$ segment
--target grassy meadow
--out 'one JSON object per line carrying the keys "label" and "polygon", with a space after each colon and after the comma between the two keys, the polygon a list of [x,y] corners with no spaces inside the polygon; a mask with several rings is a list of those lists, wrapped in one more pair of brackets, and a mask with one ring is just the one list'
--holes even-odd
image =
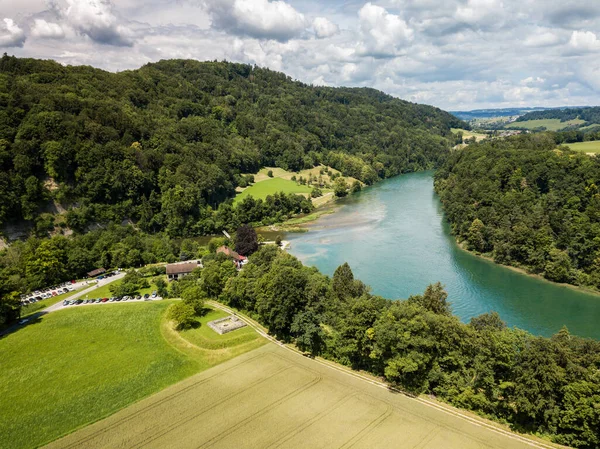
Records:
{"label": "grassy meadow", "polygon": [[477,141],[483,140],[484,139],[488,137],[486,134],[479,133],[471,131],[456,128],[452,128],[451,131],[453,134],[457,134],[460,132],[464,133],[463,134],[463,140],[475,137]]}
{"label": "grassy meadow", "polygon": [[[121,303],[66,309],[51,313],[9,335],[0,338],[0,353],[2,357],[0,376],[0,447],[4,449],[37,447],[81,427],[112,414],[116,411],[183,379],[263,344],[263,339],[249,329],[239,330],[245,335],[238,339],[233,333],[225,340],[204,325],[190,333],[191,344],[175,332],[164,317],[171,300],[157,302]],[[210,313],[202,318],[203,323],[213,317]],[[200,338],[204,340],[203,347],[199,349]]]}
{"label": "grassy meadow", "polygon": [[587,153],[600,153],[600,141],[586,141],[588,142],[583,142],[564,144],[572,149],[572,150]]}
{"label": "grassy meadow", "polygon": [[255,183],[238,194],[234,199],[234,203],[238,203],[248,196],[252,196],[256,199],[264,199],[269,195],[279,192],[301,194],[307,195],[312,191],[312,187],[305,185],[300,185],[293,181],[275,177]]}
{"label": "grassy meadow", "polygon": [[[235,204],[250,195],[257,199],[264,199],[269,195],[279,192],[301,194],[308,197],[312,190],[312,186],[304,185],[300,185],[295,181],[290,180],[295,176],[297,180],[301,177],[308,179],[310,176],[317,177],[321,176],[324,183],[332,185],[333,182],[327,173],[321,174],[321,169],[326,169],[336,174],[341,172],[330,167],[321,165],[316,167],[296,172],[287,171],[283,169],[275,167],[268,167],[261,169],[258,173],[253,175],[255,180],[254,184],[244,189],[239,189],[238,193],[234,200]],[[319,206],[333,199],[333,190],[329,188],[322,188],[323,196],[312,200],[315,206]],[[350,186],[356,179],[352,177],[344,177]],[[273,177],[268,176],[268,171],[272,171]]]}
{"label": "grassy meadow", "polygon": [[585,120],[576,119],[564,122],[562,122],[558,119],[545,119],[541,120],[531,120],[520,122],[513,122],[505,126],[505,128],[522,128],[532,130],[537,128],[544,127],[549,131],[557,131],[573,125],[579,125],[585,123]]}

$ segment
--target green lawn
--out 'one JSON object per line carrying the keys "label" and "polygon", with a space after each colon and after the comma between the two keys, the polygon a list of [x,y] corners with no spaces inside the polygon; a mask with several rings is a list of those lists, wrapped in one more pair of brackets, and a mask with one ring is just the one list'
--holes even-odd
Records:
{"label": "green lawn", "polygon": [[589,142],[570,143],[565,145],[569,147],[573,150],[588,153],[600,153],[600,141],[587,141]]}
{"label": "green lawn", "polygon": [[229,348],[243,344],[258,341],[260,338],[252,328],[247,326],[228,333],[221,335],[217,333],[208,326],[207,322],[228,316],[228,314],[220,310],[210,310],[207,314],[200,319],[201,326],[196,328],[185,330],[181,332],[181,336],[193,344],[201,348],[213,350],[220,349]]}
{"label": "green lawn", "polygon": [[88,288],[90,286],[85,286],[71,292],[65,293],[31,304],[29,304],[23,307],[21,312],[21,316],[24,317],[28,316],[45,308],[55,304],[63,300],[68,298],[77,292],[84,288]]}
{"label": "green lawn", "polygon": [[264,199],[269,195],[279,192],[300,194],[303,193],[310,193],[313,188],[305,185],[299,185],[293,181],[280,178],[271,178],[266,180],[258,182],[247,188],[237,195],[234,200],[234,204],[251,195],[256,199]]}
{"label": "green lawn", "polygon": [[562,122],[558,119],[545,119],[543,120],[532,120],[520,122],[514,122],[509,124],[504,127],[507,128],[523,128],[532,130],[537,128],[544,127],[549,131],[557,131],[572,125],[577,125],[585,123],[585,120],[576,119],[564,122]]}
{"label": "green lawn", "polygon": [[[189,343],[173,330],[164,317],[167,309],[174,300],[156,302],[121,303],[66,309],[51,313],[9,335],[0,339],[0,353],[2,357],[0,376],[0,447],[4,449],[37,447],[104,417],[187,377],[264,344],[265,340],[250,329],[235,331],[224,338],[204,326],[189,333],[190,339],[205,346],[200,349]],[[210,313],[202,318],[203,322],[219,315]],[[227,347],[223,349],[210,350],[218,347]]]}

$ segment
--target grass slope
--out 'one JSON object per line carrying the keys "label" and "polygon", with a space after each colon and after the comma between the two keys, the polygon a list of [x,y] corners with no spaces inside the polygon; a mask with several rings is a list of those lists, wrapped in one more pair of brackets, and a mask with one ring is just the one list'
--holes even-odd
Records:
{"label": "grass slope", "polygon": [[557,131],[573,125],[577,125],[585,123],[585,120],[576,119],[564,122],[562,122],[558,119],[544,119],[542,120],[531,120],[520,122],[514,122],[509,124],[504,127],[507,128],[523,128],[531,130],[536,128],[545,127],[549,131]]}
{"label": "grass slope", "polygon": [[451,131],[453,134],[457,134],[460,132],[464,133],[463,134],[463,139],[468,139],[472,137],[475,137],[477,141],[483,140],[484,139],[488,137],[487,135],[470,131],[457,128],[452,128]]}
{"label": "grass slope", "polygon": [[269,195],[279,192],[301,194],[308,194],[312,191],[311,187],[304,185],[298,185],[296,182],[278,177],[268,179],[258,182],[247,188],[237,195],[234,200],[235,204],[248,196],[252,196],[256,199],[264,199]]}
{"label": "grass slope", "polygon": [[[173,300],[156,302],[107,304],[63,310],[46,315],[38,321],[0,339],[0,352],[2,359],[0,374],[0,447],[4,449],[36,447],[108,415],[193,374],[261,345],[263,340],[256,335],[250,344],[232,340],[230,350],[194,352],[193,356],[180,348],[186,345],[184,340],[174,345],[170,340],[179,338],[170,334],[165,339],[165,329],[170,328],[164,319],[166,310]],[[210,333],[205,336],[210,342]]]}
{"label": "grass slope", "polygon": [[600,141],[587,141],[589,142],[570,143],[565,145],[569,147],[573,150],[588,153],[600,153]]}

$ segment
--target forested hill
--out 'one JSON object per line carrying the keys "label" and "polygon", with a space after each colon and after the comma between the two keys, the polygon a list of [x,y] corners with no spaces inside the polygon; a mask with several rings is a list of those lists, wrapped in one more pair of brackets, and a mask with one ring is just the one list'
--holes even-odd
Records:
{"label": "forested hill", "polygon": [[211,212],[233,195],[243,173],[251,173],[266,165],[296,170],[324,163],[369,184],[388,176],[437,166],[448,156],[450,128],[463,125],[457,118],[436,108],[409,103],[371,89],[315,87],[296,82],[281,73],[242,64],[180,60],[163,61],[117,74],[86,66],[66,67],[52,61],[16,58],[5,55],[0,60],[0,226],[25,220],[42,230],[53,227],[52,219],[41,218],[40,211],[67,209],[65,227],[83,231],[90,223],[134,220],[141,229],[154,232],[165,230],[171,235],[201,234],[215,228]]}
{"label": "forested hill", "polygon": [[436,174],[436,190],[439,194],[447,217],[451,223],[453,232],[471,250],[489,255],[497,262],[524,268],[553,281],[600,288],[600,164],[600,159],[571,151],[564,146],[557,149],[552,134],[542,133],[470,145],[464,151],[454,152],[444,165]]}
{"label": "forested hill", "polygon": [[586,121],[585,125],[600,124],[600,107],[584,107],[582,108],[551,109],[549,110],[531,112],[521,116],[515,121],[520,122],[534,120],[557,119],[562,121],[560,122],[566,122],[571,120],[580,119]]}

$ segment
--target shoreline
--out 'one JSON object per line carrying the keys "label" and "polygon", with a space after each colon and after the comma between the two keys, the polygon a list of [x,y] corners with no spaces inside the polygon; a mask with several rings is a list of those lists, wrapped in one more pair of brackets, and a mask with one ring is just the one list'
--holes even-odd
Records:
{"label": "shoreline", "polygon": [[550,284],[559,287],[563,287],[598,297],[600,300],[600,291],[591,288],[565,283],[560,283],[552,281],[538,274],[529,272],[523,268],[499,263],[494,261],[491,257],[478,253],[476,253],[465,248],[462,243],[457,240],[455,236],[453,236],[454,241],[460,250],[475,257],[480,258],[497,266],[503,267],[515,272]]}
{"label": "shoreline", "polygon": [[[337,201],[341,198],[334,197],[329,201],[319,206],[311,213],[302,217],[298,217],[292,218],[281,223],[265,227],[257,228],[257,230],[261,230],[273,232],[298,233],[310,232],[310,226],[324,215],[334,214],[338,210],[340,206]],[[497,266],[506,268],[512,271],[550,284],[558,287],[562,287],[566,288],[600,298],[600,290],[596,290],[590,287],[579,286],[567,283],[560,283],[549,280],[539,274],[529,272],[524,268],[495,262],[492,257],[470,251],[464,247],[463,243],[459,242],[455,236],[451,234],[454,242],[459,249],[475,257],[480,258]],[[384,180],[381,180],[369,186],[365,185],[363,189],[371,187]],[[444,213],[444,221],[449,225],[451,224],[446,218]],[[350,193],[344,199],[354,194]],[[403,176],[401,174],[395,176]]]}

